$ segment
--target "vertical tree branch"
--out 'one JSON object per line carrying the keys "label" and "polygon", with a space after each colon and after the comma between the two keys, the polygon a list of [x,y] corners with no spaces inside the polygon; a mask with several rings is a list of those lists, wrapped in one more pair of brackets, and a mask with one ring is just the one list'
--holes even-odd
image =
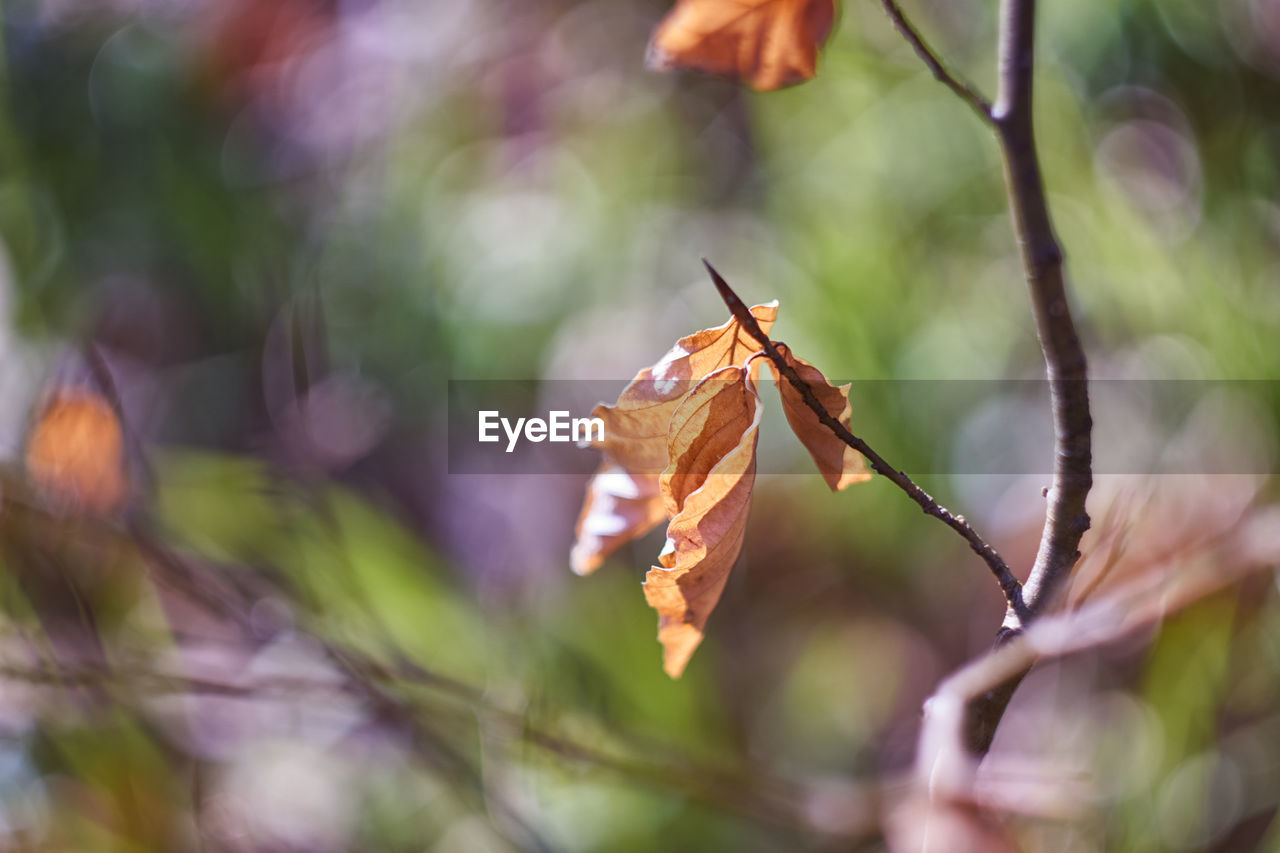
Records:
{"label": "vertical tree branch", "polygon": [[[996,103],[989,108],[979,92],[952,75],[907,19],[895,0],[880,0],[897,29],[934,74],[996,130],[1002,149],[1007,192],[1049,383],[1054,431],[1054,464],[1052,484],[1046,491],[1046,518],[1036,559],[1023,588],[1023,608],[1009,607],[997,639],[997,646],[1016,636],[1043,612],[1079,558],[1079,542],[1091,523],[1084,504],[1092,485],[1091,424],[1086,361],[1072,318],[1064,281],[1063,252],[1055,236],[1047,204],[1034,134],[1033,107],[1035,0],[1001,0],[999,19],[999,88]],[[968,747],[978,755],[985,754],[1010,699],[1026,671],[969,702],[964,729]]]}
{"label": "vertical tree branch", "polygon": [[[999,639],[1000,643],[1015,635],[1043,611],[1080,557],[1078,545],[1091,522],[1084,506],[1092,483],[1091,436],[1092,422],[1088,397],[1086,360],[1072,318],[1065,287],[1062,250],[1055,236],[1047,205],[1034,134],[1033,107],[1035,0],[1000,0],[999,89],[992,115],[1003,152],[1007,192],[1049,383],[1054,430],[1054,464],[1052,484],[1047,491],[1046,517],[1038,552],[1023,590],[1027,616],[1008,610]],[[969,747],[980,755],[989,749],[996,727],[1022,675],[970,703],[966,735]]]}
{"label": "vertical tree branch", "polygon": [[[1054,427],[1054,472],[1040,547],[1026,585],[1026,602],[1033,615],[1042,610],[1079,558],[1078,544],[1090,523],[1084,504],[1092,484],[1091,445],[1092,422],[1088,395],[1086,358],[1075,328],[1065,289],[1062,251],[1054,233],[1045,196],[1033,128],[1032,91],[1036,0],[1001,0],[1000,87],[993,113],[1004,155],[1006,182],[1015,232],[1019,243],[1049,384]],[[1016,616],[1006,621],[1006,628],[1021,628]]]}

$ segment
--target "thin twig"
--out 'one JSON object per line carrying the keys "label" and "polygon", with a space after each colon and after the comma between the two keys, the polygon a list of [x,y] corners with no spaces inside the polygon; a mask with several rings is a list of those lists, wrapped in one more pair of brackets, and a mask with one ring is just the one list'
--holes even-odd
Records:
{"label": "thin twig", "polygon": [[805,403],[840,440],[866,457],[872,468],[901,489],[918,504],[924,513],[941,521],[964,538],[972,550],[986,562],[999,584],[1011,609],[1020,614],[1026,612],[1022,596],[1022,586],[998,552],[979,535],[966,521],[939,504],[904,472],[893,467],[860,438],[856,436],[826,410],[807,383],[796,372],[777,349],[755,319],[746,305],[708,261],[702,259],[722,298],[740,324],[761,346],[778,371],[800,394]]}
{"label": "thin twig", "polygon": [[923,61],[937,80],[945,85],[967,104],[985,123],[994,125],[992,105],[974,86],[960,79],[951,72],[911,23],[895,0],[881,0],[881,4],[898,31]]}

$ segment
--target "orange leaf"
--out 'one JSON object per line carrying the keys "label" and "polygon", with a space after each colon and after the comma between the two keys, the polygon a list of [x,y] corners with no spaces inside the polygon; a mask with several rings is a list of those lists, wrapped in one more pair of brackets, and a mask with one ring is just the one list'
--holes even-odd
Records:
{"label": "orange leaf", "polygon": [[123,506],[128,487],[121,425],[112,406],[98,394],[84,389],[64,389],[52,393],[45,403],[28,437],[25,460],[28,477],[46,496],[72,511],[102,515],[111,513]]}
{"label": "orange leaf", "polygon": [[[668,431],[674,413],[696,384],[715,369],[744,364],[760,347],[735,320],[682,338],[658,363],[639,372],[613,406],[601,404],[591,414],[604,420],[604,440],[596,444],[604,451],[605,460],[591,482],[578,524],[570,560],[573,571],[586,575],[598,568],[608,555],[632,539],[642,536],[668,516],[656,480],[668,464]],[[777,301],[751,308],[762,328],[770,329],[777,316]]]}
{"label": "orange leaf", "polygon": [[[660,474],[668,465],[667,447],[668,427],[677,408],[698,382],[714,371],[728,366],[739,366],[760,349],[759,344],[744,331],[735,319],[724,324],[684,337],[657,363],[640,371],[612,406],[601,404],[591,414],[604,420],[604,441],[597,445],[611,458],[629,472]],[[766,332],[776,320],[778,305],[775,301],[751,308],[752,313]]]}
{"label": "orange leaf", "polygon": [[707,376],[681,403],[671,421],[669,439],[670,464],[659,481],[667,509],[673,517],[668,528],[668,544],[660,558],[661,565],[648,571],[644,584],[646,599],[659,613],[659,639],[664,648],[664,669],[673,679],[680,676],[703,636],[707,619],[717,603],[742,546],[756,468],[756,443],[762,409],[760,399],[745,367],[726,367]]}
{"label": "orange leaf", "polygon": [[576,540],[570,554],[571,569],[577,574],[586,575],[596,570],[610,554],[623,544],[646,533],[667,518],[659,487],[659,476],[655,474],[631,474],[618,465],[605,460],[591,480],[576,528]]}
{"label": "orange leaf", "polygon": [[817,53],[829,34],[835,18],[835,0],[679,0],[655,31],[649,49],[649,66],[663,70],[679,67],[730,77],[747,83],[757,90],[773,90],[808,80],[815,75]]}
{"label": "orange leaf", "polygon": [[[839,439],[805,402],[800,392],[785,378],[781,377],[770,361],[787,419],[793,431],[808,450],[823,477],[833,491],[839,491],[852,484],[869,480],[872,476],[862,455]],[[804,360],[794,356],[785,343],[775,342],[775,346],[786,361],[807,384],[829,415],[848,428],[850,424],[851,406],[849,399],[850,385],[832,386],[819,369]]]}

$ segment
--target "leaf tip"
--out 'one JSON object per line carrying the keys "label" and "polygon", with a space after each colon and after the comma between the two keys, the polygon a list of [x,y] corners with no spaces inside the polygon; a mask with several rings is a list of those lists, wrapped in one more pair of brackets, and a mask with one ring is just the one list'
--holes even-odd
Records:
{"label": "leaf tip", "polygon": [[707,259],[703,257],[702,261],[722,299],[730,309],[731,313],[741,321],[744,314],[750,316],[746,305]]}
{"label": "leaf tip", "polygon": [[673,70],[676,66],[675,57],[657,43],[656,33],[647,46],[645,54],[645,67],[651,71],[664,72]]}
{"label": "leaf tip", "polygon": [[570,569],[575,575],[584,576],[592,574],[603,562],[602,558],[596,553],[592,553],[580,543],[575,543],[570,553],[569,561]]}
{"label": "leaf tip", "polygon": [[832,492],[842,491],[852,485],[869,481],[874,477],[873,473],[867,466],[862,456],[851,449],[847,451],[844,471],[838,476],[827,480]]}

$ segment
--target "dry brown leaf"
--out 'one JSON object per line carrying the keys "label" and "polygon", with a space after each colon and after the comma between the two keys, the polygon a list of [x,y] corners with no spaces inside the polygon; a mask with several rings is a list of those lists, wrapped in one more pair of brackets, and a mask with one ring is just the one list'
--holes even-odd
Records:
{"label": "dry brown leaf", "polygon": [[596,570],[610,554],[623,544],[646,533],[667,518],[659,486],[659,474],[631,474],[616,464],[607,461],[602,464],[591,480],[577,525],[575,542],[570,555],[571,568],[576,574],[585,575]]}
{"label": "dry brown leaf", "polygon": [[[666,470],[668,429],[676,409],[697,384],[712,372],[725,367],[743,365],[761,346],[741,328],[735,319],[724,324],[684,337],[657,363],[640,371],[623,391],[614,405],[599,404],[591,414],[604,420],[604,441],[596,445],[610,458],[629,472],[659,474]],[[776,320],[778,305],[776,300],[750,309],[763,330],[768,331]]]}
{"label": "dry brown leaf", "polygon": [[649,66],[663,70],[679,67],[730,77],[745,82],[757,90],[773,90],[805,81],[814,76],[818,51],[830,33],[835,17],[835,0],[679,0],[655,31],[649,49]]}
{"label": "dry brown leaf", "polygon": [[52,393],[44,403],[28,437],[25,456],[27,474],[33,484],[49,498],[67,509],[88,514],[106,515],[118,509],[124,504],[128,489],[122,428],[113,407],[101,395],[85,389],[64,389]]}
{"label": "dry brown leaf", "polygon": [[[789,382],[779,376],[771,361],[787,420],[796,435],[808,450],[823,477],[833,491],[839,491],[852,484],[867,481],[872,476],[862,455],[846,444],[819,420],[818,416],[805,402],[800,392]],[[850,426],[851,406],[849,399],[850,385],[832,386],[818,368],[794,355],[786,344],[775,342],[775,346],[786,361],[809,386],[818,400],[829,414],[847,428]]]}
{"label": "dry brown leaf", "polygon": [[[683,337],[659,362],[639,372],[612,406],[601,404],[591,414],[604,420],[604,441],[595,444],[605,453],[605,460],[590,483],[580,516],[570,562],[575,573],[588,574],[600,566],[608,555],[627,542],[644,534],[668,517],[658,486],[658,477],[668,465],[668,429],[679,404],[706,375],[720,368],[744,364],[760,345],[746,333],[735,319],[724,324]],[[778,304],[774,301],[750,309],[764,330],[770,329],[776,319]]]}
{"label": "dry brown leaf", "polygon": [[644,585],[647,602],[659,612],[659,639],[664,648],[664,669],[673,679],[680,676],[703,636],[707,619],[717,603],[742,546],[756,468],[756,444],[762,409],[760,399],[745,367],[727,367],[708,375],[682,402],[671,420],[669,439],[671,463],[661,476],[662,494],[672,519],[668,529],[668,544],[660,558],[661,565],[648,571]]}

